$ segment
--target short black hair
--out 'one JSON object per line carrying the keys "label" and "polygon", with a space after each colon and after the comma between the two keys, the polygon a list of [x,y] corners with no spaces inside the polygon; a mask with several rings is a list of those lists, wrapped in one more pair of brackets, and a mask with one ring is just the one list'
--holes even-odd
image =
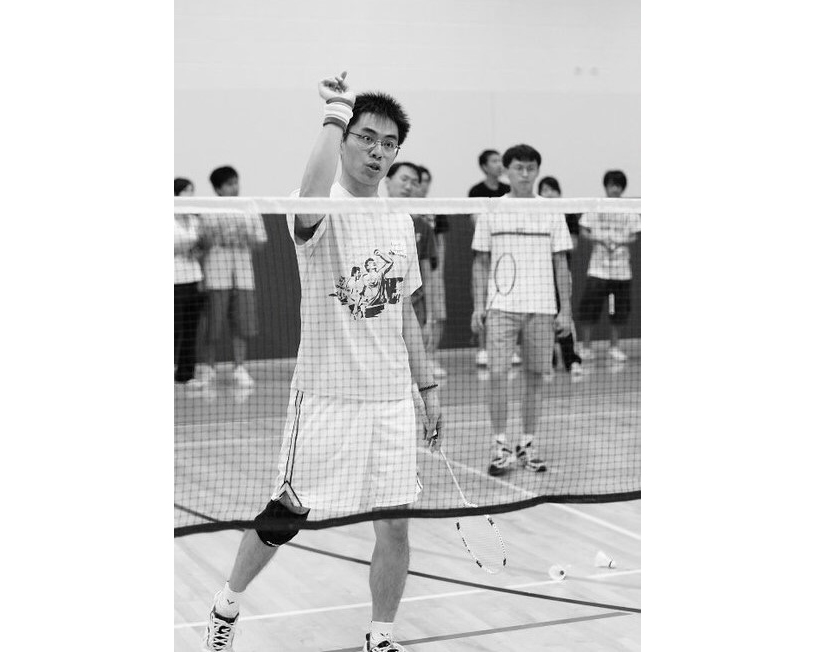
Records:
{"label": "short black hair", "polygon": [[357,96],[354,104],[353,115],[347,127],[344,138],[364,113],[368,113],[391,120],[396,124],[398,132],[398,144],[401,145],[405,140],[410,129],[410,121],[402,106],[390,95],[379,92],[367,92]]}
{"label": "short black hair", "polygon": [[555,177],[548,176],[541,179],[538,185],[538,194],[541,194],[544,185],[549,187],[556,191],[556,192],[561,193],[559,183]]}
{"label": "short black hair", "polygon": [[482,151],[478,158],[480,168],[486,164],[490,156],[495,155],[501,155],[498,151],[492,149],[489,149]]}
{"label": "short black hair", "polygon": [[399,168],[403,166],[407,166],[413,169],[417,174],[420,182],[421,180],[421,174],[419,166],[407,161],[395,161],[388,170],[387,174],[387,178],[391,178],[397,172]]}
{"label": "short black hair", "polygon": [[188,187],[192,186],[194,187],[192,182],[186,178],[178,177],[174,179],[174,195],[178,196]]}
{"label": "short black hair", "polygon": [[428,168],[425,167],[420,165],[417,165],[416,167],[419,173],[420,182],[425,173],[432,182],[432,175]]}
{"label": "short black hair", "polygon": [[502,162],[505,168],[508,168],[510,164],[514,159],[520,162],[529,162],[534,161],[539,167],[542,160],[539,152],[531,146],[524,144],[519,144],[507,149],[503,155]]}
{"label": "short black hair", "polygon": [[625,174],[619,170],[609,170],[604,174],[603,183],[604,188],[610,185],[615,185],[621,187],[624,192],[627,186],[627,179]]}
{"label": "short black hair", "polygon": [[210,181],[214,189],[218,189],[231,180],[239,176],[236,170],[230,166],[223,166],[213,170],[209,178]]}

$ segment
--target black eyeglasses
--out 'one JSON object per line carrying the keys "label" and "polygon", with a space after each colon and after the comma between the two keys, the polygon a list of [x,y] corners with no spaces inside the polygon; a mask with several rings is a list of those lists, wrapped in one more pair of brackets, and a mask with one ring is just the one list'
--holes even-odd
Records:
{"label": "black eyeglasses", "polygon": [[349,134],[355,136],[363,149],[370,150],[374,148],[377,144],[381,145],[384,152],[389,155],[394,155],[399,151],[400,147],[396,142],[390,139],[383,140],[375,139],[367,135],[348,131]]}

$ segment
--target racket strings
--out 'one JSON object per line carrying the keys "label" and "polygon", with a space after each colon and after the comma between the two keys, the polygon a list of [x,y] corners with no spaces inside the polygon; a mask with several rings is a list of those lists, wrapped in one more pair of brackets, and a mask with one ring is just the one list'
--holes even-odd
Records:
{"label": "racket strings", "polygon": [[502,570],[506,564],[506,554],[503,540],[496,526],[487,515],[461,517],[457,522],[457,528],[468,550],[478,565],[488,572],[496,573]]}

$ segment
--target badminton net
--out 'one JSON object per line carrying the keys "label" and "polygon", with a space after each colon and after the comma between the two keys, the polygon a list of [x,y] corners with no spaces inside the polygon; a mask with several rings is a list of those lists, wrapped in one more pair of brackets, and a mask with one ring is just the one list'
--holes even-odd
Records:
{"label": "badminton net", "polygon": [[[641,494],[640,373],[640,199],[444,199],[214,198],[176,197],[174,213],[195,224],[196,244],[184,253],[203,268],[204,280],[195,286],[198,309],[176,314],[175,455],[175,535],[250,526],[282,483],[312,511],[295,527],[316,529],[392,516],[439,518],[471,513],[502,513],[546,502],[592,503],[639,499]],[[371,339],[408,305],[417,313],[441,403],[443,446],[465,495],[478,508],[464,508],[443,461],[424,446],[419,418],[414,432],[415,454],[386,442],[392,427],[404,429],[403,417],[391,415],[395,393],[404,394],[403,355],[389,349],[391,339]],[[567,252],[573,320],[556,338],[554,320],[559,304],[554,252]],[[506,447],[512,454],[506,468],[494,474],[489,470],[497,449],[491,412],[500,411],[501,378],[506,385]],[[329,214],[298,254],[286,215]],[[418,494],[406,510],[377,504],[406,490],[405,473],[416,473]],[[515,449],[527,440],[524,414],[533,404],[539,412],[532,447],[525,456]],[[372,219],[387,225],[388,237],[375,246],[365,237]],[[480,305],[488,311],[486,336],[473,333],[473,311]],[[361,236],[358,244],[347,248],[344,260],[326,251]],[[178,343],[184,322],[195,338],[193,350]],[[193,354],[192,381],[178,382],[179,365],[188,365]],[[236,368],[235,357],[243,354],[235,334],[245,342],[245,363]],[[527,462],[534,453],[546,468],[537,472]],[[293,387],[301,338],[311,350],[303,351]],[[610,346],[611,328],[617,329],[617,346]]]}

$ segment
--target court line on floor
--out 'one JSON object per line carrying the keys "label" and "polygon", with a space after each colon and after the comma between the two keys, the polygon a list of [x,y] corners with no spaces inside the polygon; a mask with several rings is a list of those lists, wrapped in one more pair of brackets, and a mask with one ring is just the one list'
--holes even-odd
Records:
{"label": "court line on floor", "polygon": [[[561,619],[543,622],[492,628],[485,630],[476,630],[468,632],[461,632],[454,634],[436,636],[399,641],[405,645],[410,645],[475,637],[542,627],[547,627],[617,617],[626,615],[616,612],[612,613]],[[356,652],[360,646],[349,647],[323,651],[326,652]]]}
{"label": "court line on floor", "polygon": [[[505,588],[513,591],[533,586],[560,584],[560,581],[552,580],[546,580],[519,584],[506,587],[494,587],[438,593],[402,598],[400,604],[438,599],[451,598],[488,593],[501,588]],[[371,607],[371,601],[352,603],[323,607],[295,610],[250,616],[241,616],[240,621],[243,622],[286,617],[291,617]],[[600,579],[612,576],[617,577],[642,573],[639,568],[611,573],[599,573],[583,577],[579,579]],[[178,623],[174,625],[174,629],[180,629],[206,626],[207,621],[189,623]],[[615,610],[613,606],[601,605],[595,605],[599,608],[606,608],[611,610],[615,613],[640,613],[629,609],[623,609]],[[580,605],[593,606],[580,601]]]}

